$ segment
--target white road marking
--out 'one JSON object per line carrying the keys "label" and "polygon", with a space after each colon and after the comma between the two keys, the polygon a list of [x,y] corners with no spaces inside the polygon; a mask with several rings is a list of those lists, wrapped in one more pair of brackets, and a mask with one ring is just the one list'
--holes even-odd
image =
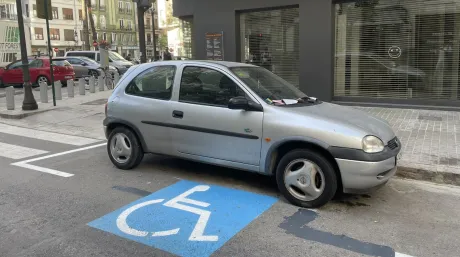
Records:
{"label": "white road marking", "polygon": [[53,154],[36,158],[22,161],[10,164],[12,165],[29,169],[41,172],[59,176],[64,177],[70,177],[75,175],[73,174],[64,172],[34,165],[28,163],[37,161],[56,157],[73,153],[87,150],[95,148],[106,145],[106,143],[101,143],[103,144],[99,144],[81,148],[76,149],[64,152]]}
{"label": "white road marking", "polygon": [[[146,231],[142,231],[131,228],[127,223],[127,218],[132,212],[136,211],[136,210],[149,205],[160,203],[164,201],[164,199],[155,199],[157,200],[152,200],[140,203],[133,206],[127,209],[120,214],[117,219],[116,222],[118,229],[123,232],[130,235],[139,237],[143,237],[147,236],[150,232]],[[152,233],[152,237],[166,236],[173,235],[178,233],[180,229],[178,228],[175,229],[163,231],[155,232]]]}
{"label": "white road marking", "polygon": [[0,152],[0,156],[12,159],[21,159],[28,158],[34,156],[44,154],[49,152],[47,151],[41,150],[25,147],[9,144],[4,143],[0,142],[0,147],[1,151]]}
{"label": "white road marking", "polygon": [[401,253],[395,252],[395,257],[413,257],[415,256],[408,255]]}
{"label": "white road marking", "polygon": [[80,146],[91,144],[98,142],[100,142],[100,140],[76,136],[61,134],[52,132],[42,131],[34,129],[30,129],[21,127],[18,127],[0,123],[0,132],[3,133],[19,136],[49,141],[59,143],[71,145]]}
{"label": "white road marking", "polygon": [[163,205],[169,207],[170,207],[182,210],[193,213],[199,215],[198,221],[193,230],[189,238],[190,241],[218,241],[218,236],[214,235],[210,236],[205,236],[204,233],[206,226],[211,214],[209,211],[196,208],[181,204],[179,202],[197,205],[201,207],[207,207],[211,204],[203,202],[190,199],[186,197],[196,192],[203,192],[208,190],[211,188],[207,185],[199,185],[189,190],[170,200]]}

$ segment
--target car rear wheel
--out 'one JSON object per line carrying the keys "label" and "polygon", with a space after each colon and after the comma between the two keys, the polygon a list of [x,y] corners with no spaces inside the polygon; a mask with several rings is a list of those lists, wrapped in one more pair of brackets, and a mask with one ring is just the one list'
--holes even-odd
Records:
{"label": "car rear wheel", "polygon": [[134,133],[129,129],[125,127],[116,127],[110,134],[108,140],[107,149],[110,159],[115,166],[120,169],[127,170],[132,169],[139,165],[143,158],[144,153],[138,139]]}
{"label": "car rear wheel", "polygon": [[328,160],[323,156],[310,150],[304,149],[297,149],[289,152],[281,158],[276,171],[276,178],[279,190],[289,202],[300,207],[313,208],[321,207],[331,200],[337,191],[337,177],[335,173],[334,168]]}
{"label": "car rear wheel", "polygon": [[39,76],[37,79],[37,83],[38,87],[41,83],[46,83],[48,85],[50,84],[48,78],[44,76]]}
{"label": "car rear wheel", "polygon": [[93,70],[89,70],[89,73],[88,73],[91,78],[91,76],[97,78],[98,78],[99,74],[97,71]]}

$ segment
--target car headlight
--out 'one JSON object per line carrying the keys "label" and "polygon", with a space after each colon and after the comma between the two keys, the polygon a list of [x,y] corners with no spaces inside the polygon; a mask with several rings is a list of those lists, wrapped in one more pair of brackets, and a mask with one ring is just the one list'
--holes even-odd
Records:
{"label": "car headlight", "polygon": [[384,149],[384,145],[383,141],[379,138],[375,136],[367,136],[363,138],[362,143],[362,147],[364,152],[369,153],[375,153],[382,152]]}

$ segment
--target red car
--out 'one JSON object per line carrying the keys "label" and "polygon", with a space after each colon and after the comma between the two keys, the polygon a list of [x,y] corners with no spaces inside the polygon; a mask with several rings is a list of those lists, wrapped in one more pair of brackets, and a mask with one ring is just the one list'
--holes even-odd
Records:
{"label": "red car", "polygon": [[[37,85],[41,82],[46,82],[47,84],[51,84],[50,67],[50,63],[49,58],[45,57],[40,57],[38,58],[29,58],[30,79],[33,85]],[[21,68],[22,63],[23,62],[19,60],[8,65],[4,68],[0,68],[0,73],[1,83],[4,85],[23,85],[23,72]],[[67,80],[71,79],[73,80],[75,76],[74,70],[71,64],[63,58],[54,58],[53,61],[54,81],[60,81],[66,84]]]}

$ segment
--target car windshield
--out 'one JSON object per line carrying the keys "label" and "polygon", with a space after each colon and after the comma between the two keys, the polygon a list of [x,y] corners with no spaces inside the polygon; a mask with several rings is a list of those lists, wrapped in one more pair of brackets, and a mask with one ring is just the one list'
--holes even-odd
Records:
{"label": "car windshield", "polygon": [[110,59],[113,60],[120,60],[125,61],[125,60],[122,56],[115,52],[110,51],[109,54]]}
{"label": "car windshield", "polygon": [[291,84],[273,73],[262,67],[235,67],[229,69],[238,77],[253,91],[266,102],[269,104],[281,105],[298,103],[300,99],[308,98],[309,97]]}

